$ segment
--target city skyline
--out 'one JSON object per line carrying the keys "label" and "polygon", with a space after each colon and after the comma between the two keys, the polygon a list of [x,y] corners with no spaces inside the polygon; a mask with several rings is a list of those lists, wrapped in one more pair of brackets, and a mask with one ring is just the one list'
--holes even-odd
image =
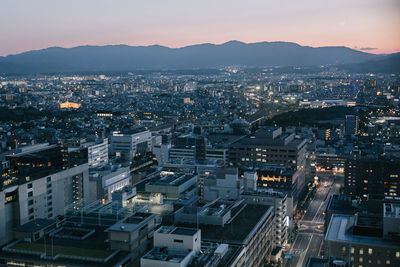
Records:
{"label": "city skyline", "polygon": [[72,1],[57,3],[45,0],[43,1],[3,1],[3,15],[0,22],[8,27],[0,28],[0,56],[57,46],[72,47],[83,45],[108,45],[123,44],[135,46],[160,45],[174,48],[203,43],[222,43],[233,40],[249,43],[266,41],[271,42],[275,41],[294,42],[304,46],[320,47],[325,46],[344,46],[366,52],[378,54],[400,52],[400,15],[400,3],[392,0],[380,1],[337,1],[328,3],[312,0],[298,2],[288,1],[277,3],[270,1],[253,1],[249,3],[237,1],[219,1],[215,4],[208,1],[184,3],[177,1],[162,2],[158,1],[148,1],[141,3],[134,1],[127,3],[120,1],[110,3],[106,1]]}

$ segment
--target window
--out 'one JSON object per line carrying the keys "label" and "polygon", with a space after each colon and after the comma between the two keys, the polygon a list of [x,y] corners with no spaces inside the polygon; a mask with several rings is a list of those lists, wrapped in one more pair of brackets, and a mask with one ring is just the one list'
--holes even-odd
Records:
{"label": "window", "polygon": [[28,205],[33,205],[33,200],[32,199],[28,201]]}
{"label": "window", "polygon": [[34,211],[33,207],[32,209],[31,207],[28,212],[30,213],[28,214],[32,214]]}
{"label": "window", "polygon": [[361,255],[363,255],[363,248],[360,248],[359,253]]}
{"label": "window", "polygon": [[354,247],[351,247],[351,254],[354,254],[355,250]]}
{"label": "window", "polygon": [[390,260],[386,260],[386,265],[390,265]]}
{"label": "window", "polygon": [[33,187],[33,184],[32,183],[28,183],[27,186],[28,190],[29,189]]}
{"label": "window", "polygon": [[51,177],[47,177],[47,182],[50,182],[51,181]]}
{"label": "window", "polygon": [[183,243],[183,240],[175,239],[174,238],[173,242],[178,243]]}
{"label": "window", "polygon": [[362,263],[363,261],[363,257],[359,257],[359,263]]}
{"label": "window", "polygon": [[371,248],[368,249],[368,254],[372,255],[371,254],[373,253],[373,249]]}
{"label": "window", "polygon": [[29,192],[28,193],[28,197],[32,197],[33,196],[33,192],[31,191]]}

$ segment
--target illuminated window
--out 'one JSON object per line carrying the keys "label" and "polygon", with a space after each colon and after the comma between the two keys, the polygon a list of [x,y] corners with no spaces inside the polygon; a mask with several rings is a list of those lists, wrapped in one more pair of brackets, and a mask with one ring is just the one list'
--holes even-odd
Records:
{"label": "illuminated window", "polygon": [[368,254],[372,255],[371,254],[373,253],[373,249],[371,248],[368,249]]}
{"label": "illuminated window", "polygon": [[355,250],[354,247],[351,247],[351,254],[354,254]]}
{"label": "illuminated window", "polygon": [[400,252],[398,250],[396,253],[396,258],[400,258]]}
{"label": "illuminated window", "polygon": [[363,248],[360,248],[359,253],[361,255],[363,255]]}
{"label": "illuminated window", "polygon": [[390,265],[390,260],[386,260],[386,265]]}
{"label": "illuminated window", "polygon": [[359,263],[362,263],[363,261],[363,257],[359,257]]}

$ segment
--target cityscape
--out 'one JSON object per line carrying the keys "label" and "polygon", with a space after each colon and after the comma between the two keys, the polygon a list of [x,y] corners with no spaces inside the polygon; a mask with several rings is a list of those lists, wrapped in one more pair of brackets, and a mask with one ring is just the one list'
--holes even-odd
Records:
{"label": "cityscape", "polygon": [[[313,0],[305,1],[304,6],[293,2],[254,1],[251,5],[240,1],[217,3],[160,3],[118,2],[118,7],[106,1],[89,1],[79,4],[74,1],[43,1],[35,5],[28,0],[2,2],[5,12],[0,21],[7,29],[0,29],[0,266],[31,266],[222,267],[227,266],[296,267],[341,267],[400,266],[400,3],[391,0],[324,3]],[[362,12],[339,22],[340,32],[332,31],[330,18],[357,11]],[[296,13],[301,11],[310,16],[317,10],[326,16],[318,26]],[[21,11],[27,22],[15,21],[18,6],[24,6],[33,12]],[[103,27],[100,34],[92,30],[91,21]],[[287,28],[288,22],[298,23],[298,31]],[[69,11],[83,12],[85,19],[73,13],[68,21]],[[235,16],[243,20],[241,25],[231,21]],[[245,11],[258,22],[252,25]],[[121,25],[122,21],[135,29],[129,30]],[[309,31],[319,38],[313,39],[307,35]],[[357,24],[366,19],[372,24]],[[234,35],[227,29],[230,21]],[[129,34],[133,36],[128,40],[121,37]]]}

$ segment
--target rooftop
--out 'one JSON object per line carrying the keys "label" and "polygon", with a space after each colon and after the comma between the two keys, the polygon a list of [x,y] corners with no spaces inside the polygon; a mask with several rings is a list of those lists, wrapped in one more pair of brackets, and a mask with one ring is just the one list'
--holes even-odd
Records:
{"label": "rooftop", "polygon": [[391,240],[384,240],[383,238],[364,235],[360,235],[363,233],[358,233],[357,235],[353,234],[353,228],[355,225],[356,220],[356,216],[352,215],[333,214],[329,225],[326,233],[325,240],[329,241],[346,243],[361,244],[367,244],[375,246],[384,246],[388,247],[393,246],[399,246],[399,243],[395,242]]}
{"label": "rooftop", "polygon": [[160,175],[158,180],[151,182],[148,183],[152,185],[171,186],[179,186],[188,181],[192,179],[195,175],[193,174],[187,174],[177,173],[172,175],[162,176]]}
{"label": "rooftop", "polygon": [[357,210],[355,206],[353,206],[353,199],[351,196],[347,195],[332,195],[330,199],[329,200],[328,205],[326,209],[327,211],[332,210],[349,211],[349,212]]}
{"label": "rooftop", "polygon": [[38,218],[15,228],[14,231],[17,232],[34,233],[47,228],[48,227],[56,224],[57,222],[57,220],[51,219],[42,219]]}
{"label": "rooftop", "polygon": [[181,262],[189,255],[190,251],[179,251],[171,250],[166,247],[155,247],[141,258],[145,259],[168,262],[180,263]]}
{"label": "rooftop", "polygon": [[400,203],[386,203],[385,202],[383,211],[384,213],[384,217],[399,218],[400,218]]}
{"label": "rooftop", "polygon": [[[58,265],[77,266],[112,266],[124,260],[128,253],[116,250],[110,250],[106,242],[107,236],[102,227],[94,227],[90,229],[94,233],[83,238],[72,238],[66,235],[61,235],[47,236],[34,242],[17,241],[9,244],[0,251],[0,259],[15,260],[21,260],[38,264],[42,263]],[[63,230],[63,226],[57,230]],[[44,254],[48,257],[43,258]]]}
{"label": "rooftop", "polygon": [[198,232],[199,231],[198,229],[188,228],[178,227],[174,229],[171,233],[172,234],[183,235],[192,236]]}
{"label": "rooftop", "polygon": [[[232,216],[233,219],[222,227],[217,225],[207,225],[201,224],[197,227],[201,229],[202,236],[202,240],[213,242],[225,243],[232,244],[247,244],[252,234],[254,229],[263,217],[267,215],[273,207],[267,205],[263,206],[250,204],[243,204],[243,203],[231,209]],[[180,223],[175,225],[186,227],[194,227],[194,225],[185,223]]]}
{"label": "rooftop", "polygon": [[107,228],[106,232],[114,231],[121,232],[133,232],[137,230],[153,218],[157,216],[156,215],[151,213],[144,213],[138,212],[123,220],[112,225],[108,228]]}

